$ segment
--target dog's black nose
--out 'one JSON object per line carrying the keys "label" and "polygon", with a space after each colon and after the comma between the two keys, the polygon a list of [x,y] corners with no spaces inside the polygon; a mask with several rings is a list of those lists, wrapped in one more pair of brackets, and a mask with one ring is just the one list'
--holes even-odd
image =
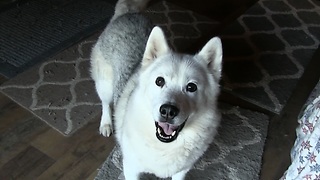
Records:
{"label": "dog's black nose", "polygon": [[161,106],[159,110],[162,117],[167,120],[171,120],[176,116],[178,115],[179,111],[179,109],[175,106],[168,104],[165,104],[161,105]]}

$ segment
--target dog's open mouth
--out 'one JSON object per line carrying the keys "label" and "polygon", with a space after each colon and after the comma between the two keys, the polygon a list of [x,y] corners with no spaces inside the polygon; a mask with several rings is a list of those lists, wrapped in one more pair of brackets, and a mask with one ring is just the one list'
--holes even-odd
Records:
{"label": "dog's open mouth", "polygon": [[185,124],[185,122],[179,126],[175,126],[171,124],[162,122],[155,122],[156,130],[156,137],[162,142],[168,143],[173,141],[177,138],[179,133],[183,128]]}

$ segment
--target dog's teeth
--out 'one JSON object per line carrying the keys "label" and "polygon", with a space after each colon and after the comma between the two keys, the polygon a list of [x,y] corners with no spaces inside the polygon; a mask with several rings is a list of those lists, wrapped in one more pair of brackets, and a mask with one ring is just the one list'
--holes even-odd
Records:
{"label": "dog's teeth", "polygon": [[176,133],[176,131],[172,131],[174,132],[170,135],[173,137]]}
{"label": "dog's teeth", "polygon": [[170,135],[164,135],[161,128],[159,127],[157,127],[156,130],[159,136],[164,139],[168,139],[167,140],[171,139],[176,135],[177,131],[172,131],[174,132]]}

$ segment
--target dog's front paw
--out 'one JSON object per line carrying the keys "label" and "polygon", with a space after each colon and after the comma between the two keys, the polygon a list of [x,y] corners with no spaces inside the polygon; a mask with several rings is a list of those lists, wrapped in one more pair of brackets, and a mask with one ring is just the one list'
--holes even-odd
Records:
{"label": "dog's front paw", "polygon": [[100,129],[99,127],[100,134],[106,137],[110,137],[113,131],[112,126],[111,124],[100,124]]}

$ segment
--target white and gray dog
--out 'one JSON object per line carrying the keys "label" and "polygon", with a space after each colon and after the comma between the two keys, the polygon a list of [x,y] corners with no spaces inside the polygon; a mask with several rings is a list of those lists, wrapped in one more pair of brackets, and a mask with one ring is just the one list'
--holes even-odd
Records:
{"label": "white and gray dog", "polygon": [[193,165],[204,153],[215,136],[220,120],[220,114],[217,108],[217,97],[219,93],[219,83],[222,66],[222,46],[219,37],[212,38],[196,55],[180,54],[172,51],[167,43],[163,32],[159,27],[155,26],[145,17],[138,13],[146,6],[147,0],[138,0],[134,1],[120,0],[117,5],[115,15],[101,35],[92,51],[91,60],[91,71],[98,94],[102,102],[102,115],[100,127],[100,133],[105,136],[110,136],[114,128],[114,133],[122,151],[123,159],[124,175],[127,180],[138,180],[141,173],[151,173],[162,178],[171,177],[175,180],[182,180]]}

